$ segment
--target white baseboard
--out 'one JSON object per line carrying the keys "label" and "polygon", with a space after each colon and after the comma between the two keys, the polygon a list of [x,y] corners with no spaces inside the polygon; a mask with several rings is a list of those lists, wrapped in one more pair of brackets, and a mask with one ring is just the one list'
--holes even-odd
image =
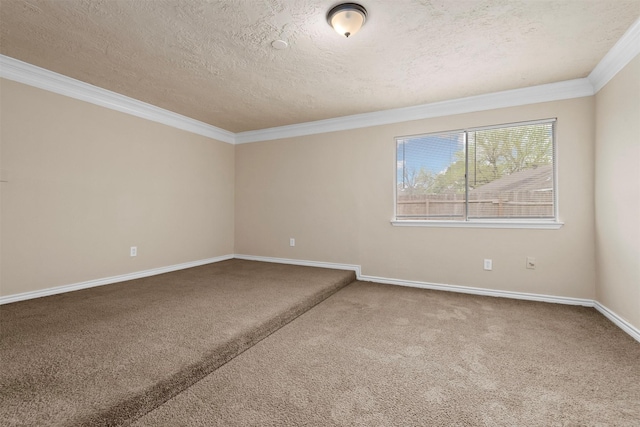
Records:
{"label": "white baseboard", "polygon": [[640,342],[640,329],[635,327],[615,313],[597,301],[595,301],[594,308],[616,325],[628,334],[637,341]]}
{"label": "white baseboard", "polygon": [[236,258],[246,260],[305,266],[354,271],[358,280],[362,281],[427,289],[487,296],[526,300],[569,305],[577,305],[594,308],[637,341],[640,342],[640,330],[600,303],[594,300],[529,293],[494,290],[490,289],[396,279],[365,275],[361,275],[361,266],[357,265],[270,257],[235,254],[206,259],[116,276],[46,289],[0,297],[0,305],[20,301],[84,289],[146,277]]}
{"label": "white baseboard", "polygon": [[238,254],[236,254],[235,258],[239,259],[255,261],[276,263],[285,264],[305,266],[343,270],[351,270],[355,272],[358,279],[360,278],[360,265],[343,264],[305,260],[278,258],[258,256]]}
{"label": "white baseboard", "polygon": [[477,295],[536,301],[569,305],[579,305],[589,307],[594,307],[594,301],[590,299],[585,299],[538,294],[509,291],[505,291],[455,285],[441,284],[425,282],[394,279],[371,276],[361,276],[359,280],[372,282],[427,289],[470,294]]}
{"label": "white baseboard", "polygon": [[115,283],[146,277],[194,267],[226,260],[233,259],[233,254],[196,261],[183,263],[170,266],[141,271],[115,276],[55,287],[51,288],[0,297],[0,305],[52,295]]}
{"label": "white baseboard", "polygon": [[386,278],[361,274],[361,265],[341,264],[326,262],[257,256],[236,254],[235,258],[247,260],[318,267],[335,269],[352,270],[356,272],[357,280],[378,283],[402,286],[478,295],[552,303],[568,305],[578,305],[588,307],[593,307],[637,341],[640,342],[640,330],[623,319],[612,311],[593,299],[587,299],[518,292],[494,290],[490,289],[443,284]]}
{"label": "white baseboard", "polygon": [[587,307],[593,307],[617,326],[637,341],[640,342],[640,330],[597,301],[589,299],[585,299],[538,294],[507,291],[503,291],[480,288],[412,281],[393,279],[371,276],[361,276],[357,279],[364,281],[419,288],[487,296],[499,297],[571,305],[579,305]]}

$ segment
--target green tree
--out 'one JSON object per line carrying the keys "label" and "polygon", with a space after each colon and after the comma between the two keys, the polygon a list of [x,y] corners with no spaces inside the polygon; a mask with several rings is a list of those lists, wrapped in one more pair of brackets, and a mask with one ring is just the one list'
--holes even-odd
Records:
{"label": "green tree", "polygon": [[441,173],[436,176],[433,184],[429,192],[434,193],[447,193],[460,194],[465,192],[465,158],[464,149],[455,153],[454,155],[456,159],[447,169],[444,173]]}
{"label": "green tree", "polygon": [[470,182],[474,187],[485,184],[509,174],[551,163],[552,159],[552,140],[549,125],[542,124],[495,129],[473,132],[469,134],[469,169]]}
{"label": "green tree", "polygon": [[[552,139],[549,124],[540,124],[469,132],[468,157],[469,188],[475,188],[516,172],[552,163]],[[427,193],[463,193],[465,189],[465,152],[461,150],[455,154],[455,161],[449,166],[445,172],[437,175],[428,189]]]}
{"label": "green tree", "polygon": [[403,182],[404,188],[400,188],[408,194],[426,194],[430,192],[433,186],[436,176],[424,167],[418,169],[405,167],[403,170]]}

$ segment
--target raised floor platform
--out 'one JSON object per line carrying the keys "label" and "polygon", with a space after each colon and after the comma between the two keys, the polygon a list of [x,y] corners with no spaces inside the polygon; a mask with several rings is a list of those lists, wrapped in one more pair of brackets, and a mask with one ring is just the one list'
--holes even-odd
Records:
{"label": "raised floor platform", "polygon": [[116,425],[137,419],[181,392],[354,280],[354,272],[239,260],[230,260],[218,263],[126,282],[0,306],[0,424],[5,426],[64,425]]}
{"label": "raised floor platform", "polygon": [[211,427],[284,426],[328,427],[375,426],[393,427],[416,426],[621,426],[640,426],[640,345],[592,308],[461,294],[371,283],[355,282],[344,288],[172,399],[133,423],[132,427],[204,426]]}

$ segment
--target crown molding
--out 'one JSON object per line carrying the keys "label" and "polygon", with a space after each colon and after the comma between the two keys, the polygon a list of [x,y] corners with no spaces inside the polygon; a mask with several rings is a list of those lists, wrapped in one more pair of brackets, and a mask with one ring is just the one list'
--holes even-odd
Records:
{"label": "crown molding", "polygon": [[236,134],[236,144],[255,142],[361,128],[459,114],[539,103],[576,98],[594,95],[593,87],[587,78],[565,81],[462,98],[408,107],[355,115],[253,131],[241,132]]}
{"label": "crown molding", "polygon": [[164,109],[89,84],[15,59],[4,55],[0,55],[0,77],[39,88],[121,112],[156,122],[231,144],[235,143],[235,134],[230,132]]}
{"label": "crown molding", "polygon": [[414,106],[354,115],[284,126],[234,133],[181,115],[59,74],[0,54],[0,77],[37,87],[105,107],[232,144],[239,144],[341,131],[431,118],[576,98],[594,95],[634,58],[640,53],[640,19],[638,19],[596,66],[587,78],[577,79],[456,99]]}
{"label": "crown molding", "polygon": [[620,39],[602,59],[589,75],[588,78],[594,88],[595,94],[601,89],[621,70],[633,59],[640,53],[640,17],[625,33]]}

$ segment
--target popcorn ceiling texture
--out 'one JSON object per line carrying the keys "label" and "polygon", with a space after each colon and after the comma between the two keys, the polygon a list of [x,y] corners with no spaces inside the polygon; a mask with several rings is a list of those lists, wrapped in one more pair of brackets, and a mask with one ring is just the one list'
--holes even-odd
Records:
{"label": "popcorn ceiling texture", "polygon": [[[640,1],[489,1],[361,0],[370,13],[367,23],[358,34],[347,40],[334,33],[324,18],[335,0],[246,0],[242,1],[182,0],[0,0],[0,50],[3,54],[234,132],[253,130],[445,100],[572,79],[585,77],[640,15]],[[288,50],[278,51],[269,46],[273,40],[282,38],[290,43]]]}

